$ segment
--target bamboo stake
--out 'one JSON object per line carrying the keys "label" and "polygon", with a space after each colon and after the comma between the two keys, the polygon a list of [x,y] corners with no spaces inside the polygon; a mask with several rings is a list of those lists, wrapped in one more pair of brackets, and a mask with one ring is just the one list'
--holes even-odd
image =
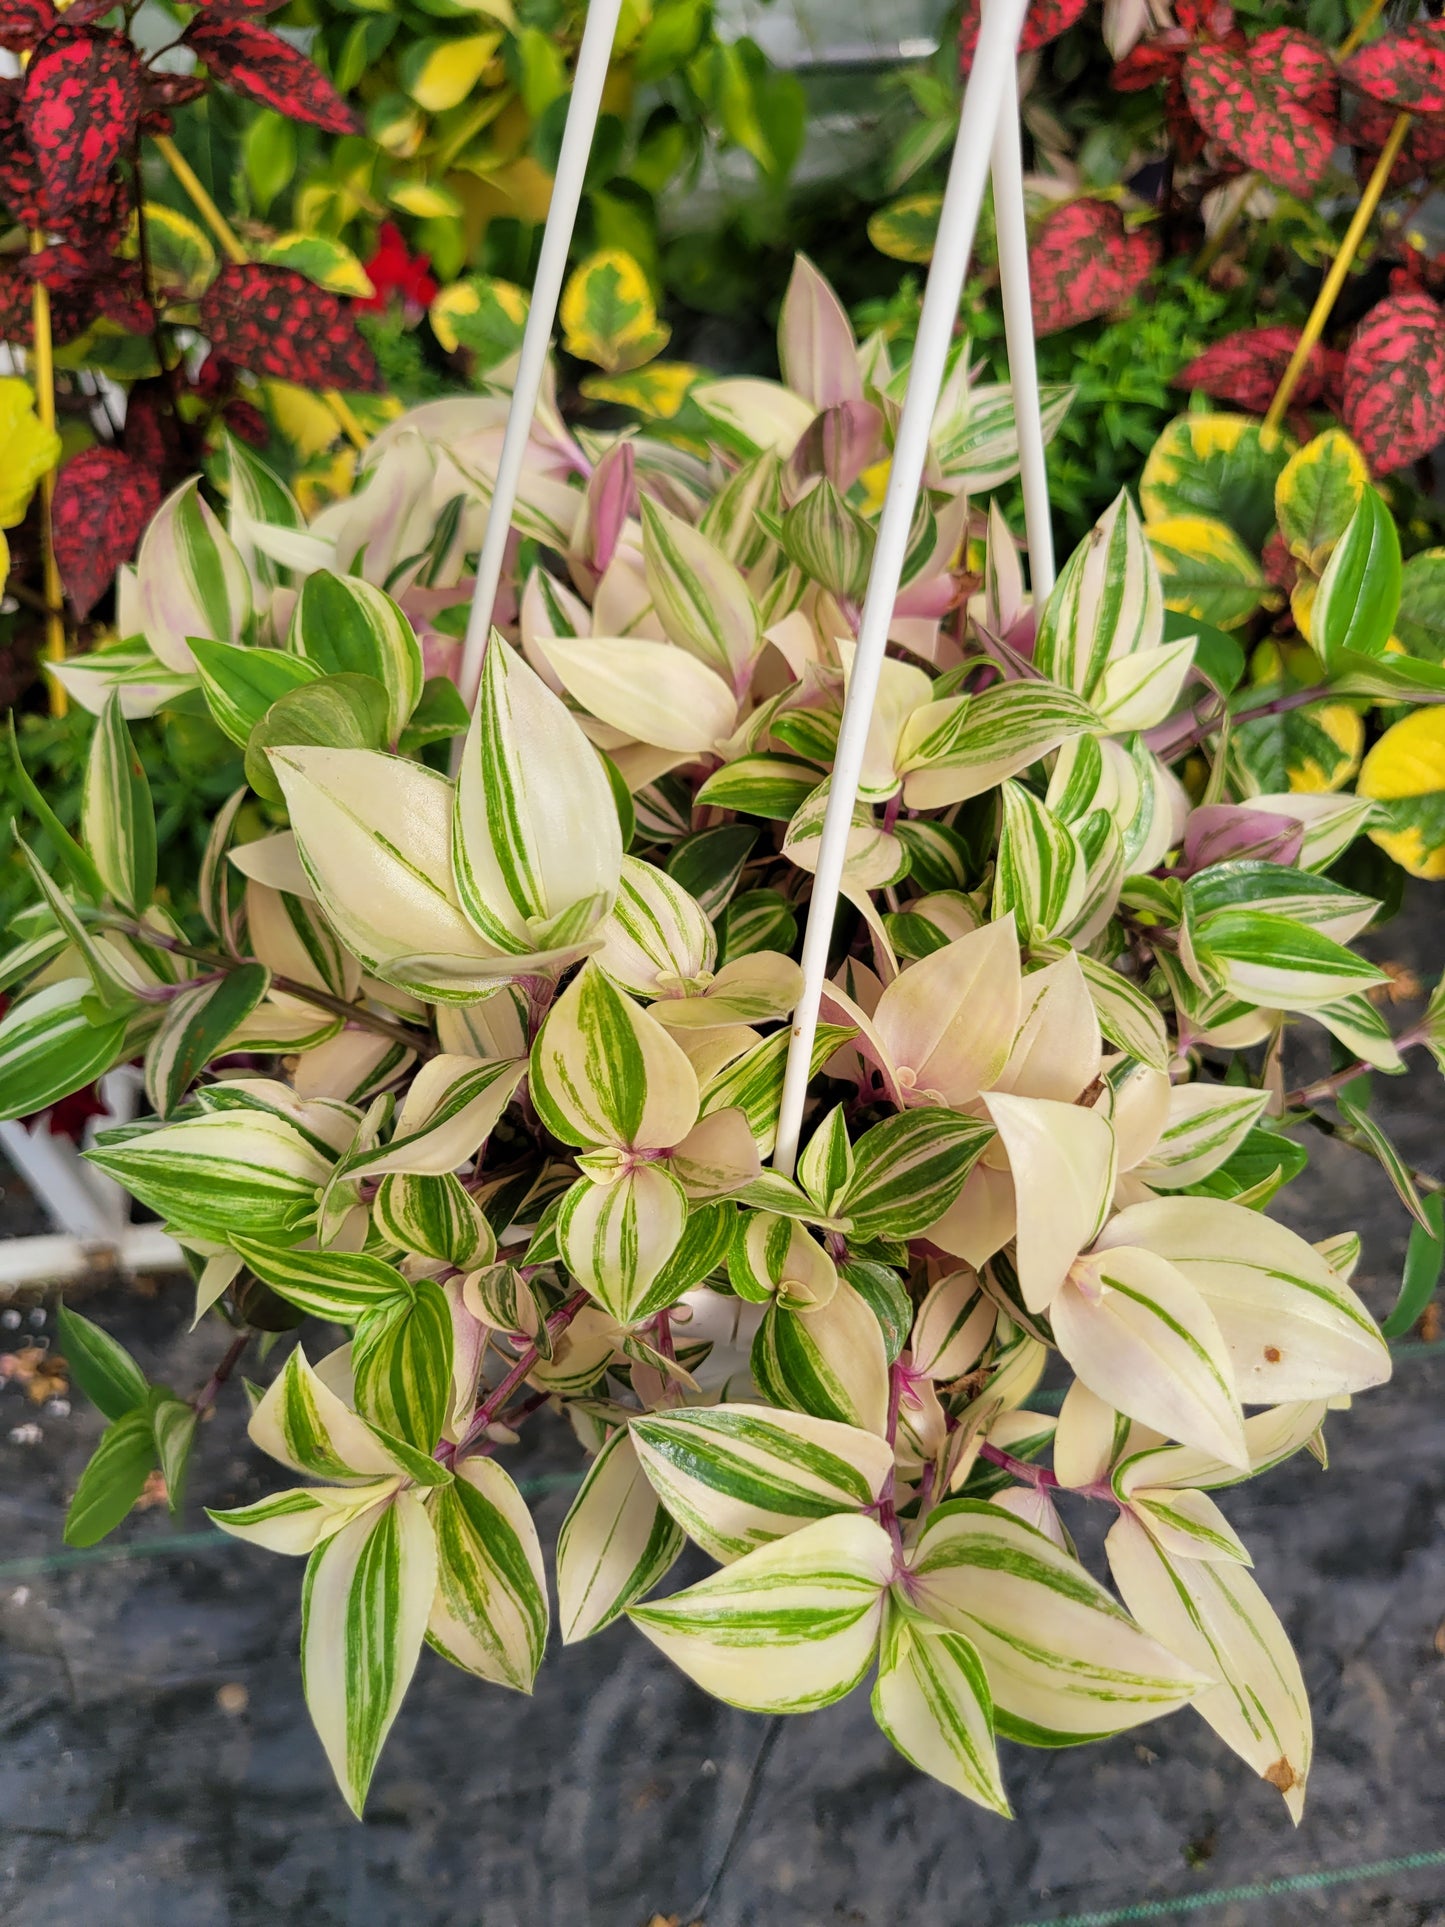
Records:
{"label": "bamboo stake", "polygon": [[[56,471],[51,467],[41,479],[39,487],[44,601],[46,608],[45,660],[54,663],[63,662],[66,650],[62,584],[54,552],[53,511]],[[56,429],[54,361],[49,290],[38,277],[33,286],[32,319],[34,342],[34,369],[37,415],[43,427],[54,433]],[[69,700],[65,688],[56,678],[50,677],[48,697],[50,714],[58,719],[68,714]],[[39,252],[45,244],[43,236],[34,232],[30,243],[32,253]]]}
{"label": "bamboo stake", "polygon": [[[156,148],[231,262],[239,265],[248,263],[248,253],[201,181],[170,136],[158,135],[153,138]],[[343,432],[359,452],[367,449],[369,437],[342,395],[335,388],[324,391],[323,398]]]}
{"label": "bamboo stake", "polygon": [[1310,356],[1320,338],[1377,207],[1411,124],[1411,115],[1402,112],[1396,120],[1304,328],[1261,426],[1267,435],[1277,432]]}

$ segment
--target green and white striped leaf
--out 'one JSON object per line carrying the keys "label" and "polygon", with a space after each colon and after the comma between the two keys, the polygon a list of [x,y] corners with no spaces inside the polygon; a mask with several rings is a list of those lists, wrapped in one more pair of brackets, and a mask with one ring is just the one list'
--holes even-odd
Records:
{"label": "green and white striped leaf", "polygon": [[344,1797],[359,1818],[377,1759],[414,1672],[436,1592],[438,1563],[435,1536],[424,1505],[414,1493],[403,1490],[379,1511],[365,1513],[320,1545],[310,1558],[303,1583],[301,1649],[303,1687],[309,1711]]}
{"label": "green and white striped leaf", "polygon": [[420,700],[424,678],[422,651],[410,622],[392,598],[357,574],[343,577],[321,568],[306,576],[296,601],[287,640],[290,652],[317,666],[323,674],[358,674],[375,678],[388,693],[388,742],[395,744]]}
{"label": "green and white striped leaf", "polygon": [[185,989],[167,1003],[161,1024],[148,1044],[145,1057],[146,1092],[153,1109],[162,1117],[170,1116],[206,1065],[222,1054],[268,992],[272,973],[261,964],[241,964],[219,980]]}
{"label": "green and white striped leaf", "polygon": [[797,1179],[824,1215],[830,1216],[840,1210],[856,1176],[857,1163],[849,1137],[845,1106],[837,1105],[817,1125],[797,1164]]}
{"label": "green and white striped leaf", "polygon": [[1333,939],[1289,917],[1250,910],[1217,912],[1192,926],[1193,951],[1201,968],[1229,995],[1257,1008],[1291,1011],[1311,1011],[1386,981],[1386,973]]}
{"label": "green and white striped leaf", "polygon": [[595,962],[621,989],[639,997],[652,997],[707,982],[717,961],[717,939],[710,919],[694,897],[664,871],[630,856],[623,856],[619,895],[601,930],[602,946],[594,954]]}
{"label": "green and white striped leaf", "polygon": [[977,1274],[968,1267],[945,1275],[933,1284],[916,1313],[910,1341],[912,1369],[934,1380],[947,1381],[959,1378],[975,1367],[993,1336],[997,1321],[997,1306],[983,1293]]}
{"label": "green and white striped leaf", "polygon": [[706,1691],[730,1704],[758,1712],[801,1712],[832,1704],[856,1686],[874,1661],[882,1622],[885,1591],[893,1564],[893,1543],[875,1520],[840,1513],[752,1551],[732,1565],[668,1599],[631,1609],[630,1617],[649,1640]]}
{"label": "green and white striped leaf", "polygon": [[1066,1745],[1120,1731],[1177,1709],[1192,1698],[1203,1682],[1199,1673],[1150,1637],[1077,1562],[1041,1532],[987,1502],[949,1501],[933,1513],[909,1559],[914,1615],[969,1640],[983,1662],[1000,1734],[1035,1745]]}
{"label": "green and white striped leaf", "polygon": [[188,642],[209,712],[220,729],[244,750],[254,730],[275,703],[295,690],[321,681],[323,672],[312,662],[276,649],[193,637]]}
{"label": "green and white striped leaf", "polygon": [[841,1279],[828,1303],[811,1310],[796,1310],[775,1303],[766,1311],[751,1348],[751,1370],[759,1389],[772,1404],[882,1434],[887,1420],[889,1371],[882,1329],[868,1301],[851,1285]]}
{"label": "green and white striped leaf", "polygon": [[642,1469],[627,1427],[614,1431],[594,1461],[560,1531],[557,1548],[557,1585],[560,1628],[565,1645],[575,1643],[608,1626],[667,1573],[686,1543],[682,1530],[666,1511]]}
{"label": "green and white striped leaf", "polygon": [[[744,1113],[761,1157],[770,1156],[775,1142],[790,1032],[779,1031],[751,1046],[707,1081],[702,1094],[701,1114],[706,1117],[724,1109],[738,1108]],[[815,1076],[829,1057],[857,1033],[851,1025],[819,1024],[809,1072]]]}
{"label": "green and white striped leaf", "polygon": [[893,1467],[892,1449],[878,1435],[805,1414],[750,1405],[721,1406],[676,1412],[655,1412],[632,1422],[631,1432],[641,1466],[672,1516],[708,1555],[724,1565],[813,1521],[842,1512],[861,1512],[877,1500]]}
{"label": "green and white striped leaf", "polygon": [[687,1135],[698,1116],[697,1078],[684,1052],[668,1033],[589,961],[550,1012],[533,1047],[530,1062],[530,1094],[545,1127],[566,1144],[669,1149]]}
{"label": "green and white striped leaf", "polygon": [[255,1238],[282,1237],[300,1230],[315,1215],[318,1193],[332,1175],[333,1161],[316,1148],[316,1142],[287,1118],[263,1111],[215,1111],[178,1119],[155,1128],[127,1128],[100,1133],[87,1157],[173,1226],[228,1242],[232,1233]]}
{"label": "green and white striped leaf", "polygon": [[472,1458],[460,1463],[454,1483],[436,1493],[429,1508],[437,1546],[437,1588],[427,1627],[427,1642],[453,1664],[495,1683],[529,1693],[545,1647],[549,1613],[541,1549],[532,1517],[513,1479],[493,1458]]}
{"label": "green and white striped leaf", "polygon": [[1079,1262],[1049,1309],[1054,1340],[1079,1379],[1105,1403],[1168,1437],[1247,1470],[1249,1456],[1230,1356],[1218,1323],[1201,1295],[1177,1268],[1150,1250],[1116,1244]]}
{"label": "green and white striped leaf", "polygon": [[403,1476],[421,1485],[442,1485],[453,1476],[427,1454],[393,1437],[385,1437],[345,1403],[310,1365],[298,1344],[252,1414],[247,1430],[254,1444],[281,1463],[310,1478],[323,1478],[350,1488]]}
{"label": "green and white striped leaf", "polygon": [[429,1060],[412,1080],[391,1138],[385,1145],[360,1150],[347,1158],[343,1173],[350,1179],[385,1177],[390,1174],[439,1177],[453,1172],[478,1152],[506,1108],[526,1072],[526,1063],[508,1059],[483,1060],[444,1052]]}
{"label": "green and white striped leaf", "polygon": [[1074,953],[1090,989],[1101,1030],[1105,1038],[1119,1050],[1156,1070],[1166,1070],[1171,1055],[1162,1015],[1144,992],[1114,969],[1083,952]]}
{"label": "green and white striped leaf", "polygon": [[1112,1218],[1099,1242],[1100,1250],[1120,1245],[1140,1245],[1176,1266],[1209,1306],[1224,1337],[1239,1394],[1244,1403],[1273,1405],[1354,1393],[1385,1381],[1390,1375],[1390,1356],[1376,1324],[1359,1298],[1316,1250],[1282,1224],[1232,1202],[1202,1198],[1168,1198],[1129,1207]]}
{"label": "green and white striped leaf", "polygon": [[378,1234],[404,1252],[468,1271],[492,1264],[497,1240],[485,1213],[453,1174],[436,1176],[392,1174],[383,1178],[372,1206],[372,1220]]}
{"label": "green and white striped leaf", "polygon": [[136,562],[136,589],[140,625],[147,643],[166,668],[186,675],[196,667],[187,640],[193,635],[236,644],[247,638],[253,614],[250,580],[240,553],[201,495],[199,477],[192,477],[165,500],[147,527]]}
{"label": "green and white striped leaf", "polygon": [[1150,1487],[1138,1484],[1131,1493],[1130,1508],[1158,1546],[1167,1555],[1210,1561],[1229,1560],[1248,1566],[1252,1563],[1249,1553],[1217,1505],[1201,1490]]}
{"label": "green and white striped leaf", "polygon": [[245,885],[246,936],[252,955],[277,975],[351,1002],[360,987],[361,965],[343,946],[315,903],[248,878]]}
{"label": "green and white striped leaf", "polygon": [[1404,1070],[1404,1061],[1382,1013],[1365,995],[1355,994],[1330,1005],[1314,1009],[1309,1014],[1346,1048],[1351,1056],[1359,1058],[1387,1074],[1396,1074]]}
{"label": "green and white striped leaf", "polygon": [[396,1268],[371,1254],[324,1250],[306,1250],[271,1245],[238,1235],[231,1240],[232,1247],[249,1269],[279,1296],[307,1314],[339,1324],[354,1325],[366,1315],[396,1300],[409,1300],[413,1288]]}
{"label": "green and white striped leaf", "polygon": [[1158,1639],[1212,1681],[1194,1695],[1194,1708],[1234,1751],[1281,1792],[1296,1823],[1301,1816],[1312,1751],[1312,1727],[1306,1690],[1295,1654],[1275,1612],[1250,1574],[1238,1562],[1195,1559],[1164,1551],[1139,1522],[1125,1513],[1116,1521],[1105,1540],[1110,1569],[1130,1612]]}
{"label": "green and white striped leaf", "polygon": [[1345,665],[1349,654],[1370,659],[1382,656],[1391,637],[1401,600],[1402,572],[1400,539],[1395,518],[1377,490],[1367,484],[1344,532],[1332,549],[1317,588],[1309,617],[1309,637],[1327,671]]}
{"label": "green and white striped leaf", "polygon": [[562,1254],[569,1272],[618,1323],[630,1324],[673,1300],[659,1297],[659,1279],[667,1290],[665,1267],[683,1239],[688,1217],[687,1195],[672,1174],[655,1163],[631,1167],[610,1183],[596,1183],[584,1177],[565,1194],[556,1223]]}
{"label": "green and white striped leaf", "polygon": [[821,772],[815,765],[774,753],[758,753],[738,758],[715,771],[697,792],[696,803],[779,821],[789,821],[818,784]]}
{"label": "green and white striped leaf", "polygon": [[173,1515],[180,1511],[184,1496],[186,1478],[198,1419],[196,1408],[189,1402],[166,1396],[155,1398],[152,1408],[152,1426],[157,1458],[166,1488],[168,1510]]}
{"label": "green and white striped leaf", "polygon": [[1098,727],[1098,717],[1077,694],[1050,682],[1000,683],[976,696],[955,696],[927,703],[909,716],[898,745],[898,768],[904,776],[904,802],[909,808],[930,809],[945,807],[979,794],[1016,775],[1072,737]]}
{"label": "green and white striped leaf", "polygon": [[134,1010],[134,989],[141,972],[141,961],[134,949],[122,940],[115,942],[93,933],[75,905],[48,874],[29,844],[12,829],[12,836],[43,903],[65,935],[89,975],[93,1002],[101,1011]]}
{"label": "green and white striped leaf", "polygon": [[79,1089],[112,1068],[125,1052],[128,1012],[106,1013],[98,1023],[92,1019],[92,987],[89,978],[67,978],[49,984],[13,1005],[0,1020],[0,1119],[26,1118]]}
{"label": "green and white striped leaf", "polygon": [[433,1279],[420,1279],[410,1288],[365,1313],[358,1321],[351,1354],[357,1407],[362,1416],[392,1438],[429,1455],[443,1432],[450,1408],[453,1373],[453,1322],[446,1295]]}
{"label": "green and white striped leaf", "polygon": [[911,1237],[919,1235],[953,1205],[971,1168],[995,1135],[989,1123],[951,1111],[919,1109],[885,1119],[862,1135],[853,1150],[854,1171],[840,1213],[855,1237]]}
{"label": "green and white striped leaf", "polygon": [[1432,1240],[1439,1234],[1428,1216],[1410,1169],[1384,1130],[1368,1112],[1340,1092],[1334,1100],[1341,1115],[1365,1140],[1382,1166],[1394,1190],[1416,1223]]}
{"label": "green and white striped leaf", "polygon": [[223,1510],[207,1509],[207,1516],[224,1532],[270,1551],[291,1556],[306,1556],[361,1515],[389,1499],[397,1488],[397,1480],[380,1480],[349,1488],[322,1486],[291,1488],[248,1506]]}
{"label": "green and white striped leaf", "polygon": [[1295,868],[1265,862],[1244,860],[1213,865],[1186,881],[1184,895],[1187,912],[1196,926],[1209,916],[1228,910],[1246,910],[1287,917],[1346,945],[1370,923],[1381,906],[1375,899],[1356,893],[1324,877]]}
{"label": "green and white striped leaf", "polygon": [[778,538],[786,556],[807,578],[837,596],[860,599],[866,588],[876,537],[876,531],[825,476],[779,518]]}
{"label": "green and white striped leaf", "polygon": [[1222,1165],[1263,1115],[1269,1093],[1199,1081],[1172,1087],[1169,1093],[1167,1122],[1147,1157],[1134,1167],[1134,1174],[1156,1190],[1180,1190],[1200,1181]]}
{"label": "green and white striped leaf", "polygon": [[984,1667],[974,1646],[960,1634],[923,1630],[897,1610],[888,1611],[871,1705],[876,1723],[899,1752],[915,1766],[976,1803],[1011,1818],[1011,1810],[1002,1783],[994,1734],[993,1704]]}
{"label": "green and white striped leaf", "polygon": [[485,660],[477,703],[463,751],[456,792],[453,856],[459,903],[479,933],[502,950],[518,953],[542,951],[584,939],[607,915],[616,897],[622,860],[621,830],[606,770],[567,707],[495,630]]}
{"label": "green and white striped leaf", "polygon": [[1095,693],[1111,664],[1140,652],[1158,649],[1163,641],[1164,603],[1157,567],[1132,502],[1122,492],[1067,561],[1040,617],[1034,664],[1046,675],[1088,699]]}
{"label": "green and white striped leaf", "polygon": [[[1244,1431],[1249,1453],[1250,1473],[1194,1447],[1175,1445],[1150,1446],[1131,1452],[1121,1440],[1124,1453],[1113,1469],[1113,1486],[1121,1500],[1130,1500],[1136,1488],[1217,1488],[1232,1485],[1284,1462],[1316,1438],[1329,1407],[1323,1399],[1285,1404],[1258,1411],[1245,1418]],[[1096,1476],[1105,1476],[1107,1464]]]}
{"label": "green and white striped leaf", "polygon": [[156,836],[154,811],[147,777],[126,730],[119,695],[113,691],[101,711],[87,758],[81,808],[81,825],[84,844],[111,897],[134,914],[141,914],[151,902],[156,880]]}
{"label": "green and white striped leaf", "polygon": [[1003,818],[999,838],[991,914],[996,921],[1012,913],[1023,942],[1042,941],[1070,927],[1084,909],[1088,877],[1087,861],[1077,835],[1021,784],[1009,780],[1002,787]]}
{"label": "green and white striped leaf", "polygon": [[795,1218],[757,1210],[745,1212],[739,1220],[728,1253],[728,1277],[737,1296],[751,1303],[777,1303],[784,1308],[809,1309],[828,1303],[837,1288],[838,1274],[832,1257]]}
{"label": "green and white striped leaf", "polygon": [[228,530],[254,580],[268,589],[283,581],[283,572],[256,543],[253,532],[255,524],[271,525],[289,531],[305,531],[306,520],[298,502],[281,478],[235,435],[223,434],[229,477]]}
{"label": "green and white striped leaf", "polygon": [[656,614],[669,641],[684,647],[733,686],[743,687],[762,640],[760,618],[749,589],[734,564],[703,534],[645,495],[641,498],[642,548],[646,581]]}

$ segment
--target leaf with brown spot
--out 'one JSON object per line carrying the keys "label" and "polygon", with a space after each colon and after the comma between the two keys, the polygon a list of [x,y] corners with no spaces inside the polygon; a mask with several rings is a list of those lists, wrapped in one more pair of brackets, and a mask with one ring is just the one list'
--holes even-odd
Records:
{"label": "leaf with brown spot", "polygon": [[1346,429],[1362,450],[1377,476],[1394,472],[1432,451],[1445,437],[1445,318],[1437,305],[1423,290],[1395,294],[1378,303],[1357,329],[1345,361],[1342,411]]}

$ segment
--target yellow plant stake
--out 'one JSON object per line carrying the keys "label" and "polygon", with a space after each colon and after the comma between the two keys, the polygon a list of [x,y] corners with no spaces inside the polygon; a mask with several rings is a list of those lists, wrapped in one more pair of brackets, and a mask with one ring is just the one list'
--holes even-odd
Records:
{"label": "yellow plant stake", "polygon": [[[49,662],[62,662],[66,652],[62,583],[54,554],[52,509],[57,471],[52,466],[40,479],[43,584],[46,613],[45,657]],[[33,287],[32,318],[34,341],[34,378],[37,414],[43,427],[53,434],[56,429],[54,370],[49,293],[46,284],[37,278]],[[63,718],[68,711],[68,696],[61,683],[50,678],[49,705],[52,717]],[[38,252],[45,245],[42,235],[31,234],[31,252]]]}
{"label": "yellow plant stake", "polygon": [[1309,357],[1320,338],[1382,195],[1411,125],[1411,116],[1404,112],[1398,116],[1343,239],[1340,250],[1324,282],[1263,422],[1266,434],[1277,432]]}
{"label": "yellow plant stake", "polygon": [[[245,264],[249,258],[243,245],[188,162],[169,136],[154,136],[154,144],[226,255],[234,264]],[[365,451],[369,437],[342,395],[333,389],[324,391],[324,400],[344,433],[358,451]]]}

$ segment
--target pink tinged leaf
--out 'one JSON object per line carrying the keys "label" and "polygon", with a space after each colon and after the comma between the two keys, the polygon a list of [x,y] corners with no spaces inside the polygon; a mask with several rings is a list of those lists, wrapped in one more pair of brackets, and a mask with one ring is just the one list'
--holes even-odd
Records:
{"label": "pink tinged leaf", "polygon": [[[1187,364],[1174,379],[1175,387],[1194,389],[1252,412],[1261,413],[1267,410],[1301,335],[1299,329],[1282,324],[1240,331],[1217,342]],[[1294,396],[1297,403],[1306,408],[1318,401],[1323,390],[1326,368],[1324,351],[1317,346],[1312,350]]]}
{"label": "pink tinged leaf", "polygon": [[[1283,29],[1261,38],[1270,43],[1257,67],[1253,48],[1247,56],[1219,46],[1195,47],[1184,64],[1183,83],[1188,106],[1209,138],[1271,182],[1297,195],[1309,196],[1326,171],[1336,140],[1333,118],[1312,104],[1322,96],[1318,81],[1304,71],[1291,72],[1290,48],[1279,39],[1308,40]],[[1302,56],[1293,64],[1304,70],[1310,65]]]}
{"label": "pink tinged leaf", "polygon": [[779,359],[783,382],[790,389],[820,411],[863,396],[853,328],[833,288],[805,256],[798,254],[779,317]]}
{"label": "pink tinged leaf", "polygon": [[1083,198],[1053,210],[1043,222],[1030,249],[1029,264],[1035,331],[1045,335],[1123,307],[1151,272],[1159,256],[1158,238],[1146,230],[1127,231],[1119,208],[1101,201]]}
{"label": "pink tinged leaf", "polygon": [[1359,445],[1377,476],[1391,473],[1430,453],[1445,436],[1445,324],[1439,306],[1423,291],[1410,291],[1382,300],[1358,327],[1347,355],[1343,385],[1343,415],[1347,431]]}
{"label": "pink tinged leaf", "polygon": [[1392,108],[1423,114],[1445,113],[1445,20],[1425,22],[1385,37],[1351,55],[1341,66],[1342,77],[1361,93]]}
{"label": "pink tinged leaf", "polygon": [[109,586],[118,567],[133,557],[144,529],[160,504],[161,486],[157,475],[117,449],[96,446],[77,455],[63,466],[57,479],[53,507],[55,557],[66,589],[78,617],[84,619]]}
{"label": "pink tinged leaf", "polygon": [[1265,861],[1286,867],[1296,864],[1303,844],[1303,825],[1300,821],[1239,805],[1206,805],[1192,811],[1187,821],[1183,850],[1185,872],[1193,874],[1225,861]]}
{"label": "pink tinged leaf", "polygon": [[597,463],[586,489],[587,559],[599,573],[606,570],[615,552],[628,518],[636,514],[638,505],[635,478],[635,454],[631,441],[615,443]]}
{"label": "pink tinged leaf", "polygon": [[881,410],[865,400],[855,398],[827,408],[821,412],[800,439],[788,463],[787,476],[790,494],[801,494],[804,483],[813,476],[822,474],[841,492],[846,492],[884,449],[884,419]]}

